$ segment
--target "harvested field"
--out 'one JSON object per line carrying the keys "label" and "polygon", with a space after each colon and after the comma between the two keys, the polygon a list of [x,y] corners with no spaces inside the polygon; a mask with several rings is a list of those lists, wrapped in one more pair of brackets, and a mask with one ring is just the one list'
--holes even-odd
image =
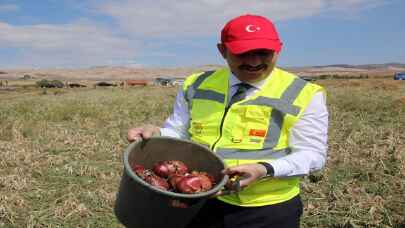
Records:
{"label": "harvested field", "polygon": [[[38,89],[20,85],[16,91],[0,91],[0,197],[0,227],[121,227],[113,214],[113,206],[122,170],[122,153],[127,144],[125,137],[128,127],[146,123],[161,125],[170,112],[177,88],[152,86],[125,88]],[[328,163],[323,171],[304,178],[302,185],[302,196],[305,206],[302,227],[405,227],[405,215],[405,83],[388,79],[364,79],[360,80],[320,80],[315,82],[326,86],[330,113],[329,150]]]}

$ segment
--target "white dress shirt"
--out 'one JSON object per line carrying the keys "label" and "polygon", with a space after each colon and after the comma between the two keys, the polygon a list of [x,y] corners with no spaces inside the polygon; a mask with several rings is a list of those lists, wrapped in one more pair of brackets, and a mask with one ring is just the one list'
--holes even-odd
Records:
{"label": "white dress shirt", "polygon": [[[278,177],[301,176],[320,169],[324,166],[326,160],[327,150],[328,112],[326,106],[326,98],[322,92],[319,92],[314,95],[312,100],[304,111],[302,116],[295,124],[290,131],[289,145],[291,149],[292,153],[278,159],[269,161],[274,169],[274,176]],[[185,139],[190,139],[188,131],[190,116],[187,102],[184,98],[184,93],[181,88],[177,95],[173,109],[173,113],[169,116],[160,131],[162,136],[166,136]],[[249,83],[252,87],[247,92],[247,97],[251,96],[263,86],[267,79],[254,83]],[[237,88],[236,84],[242,82],[231,74],[229,83],[230,89],[229,94],[232,95],[236,92]]]}

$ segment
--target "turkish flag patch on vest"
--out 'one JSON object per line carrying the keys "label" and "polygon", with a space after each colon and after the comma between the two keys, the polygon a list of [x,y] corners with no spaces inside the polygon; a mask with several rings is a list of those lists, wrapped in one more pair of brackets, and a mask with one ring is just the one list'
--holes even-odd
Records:
{"label": "turkish flag patch on vest", "polygon": [[249,132],[249,136],[265,137],[266,133],[266,130],[260,129],[250,129]]}

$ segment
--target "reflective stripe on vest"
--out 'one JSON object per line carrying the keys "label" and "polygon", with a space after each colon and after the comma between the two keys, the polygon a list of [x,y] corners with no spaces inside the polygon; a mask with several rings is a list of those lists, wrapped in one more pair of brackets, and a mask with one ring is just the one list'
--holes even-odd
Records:
{"label": "reflective stripe on vest", "polygon": [[195,93],[193,99],[200,99],[207,100],[216,101],[220,103],[224,103],[225,99],[225,94],[222,94],[215,91],[209,90],[205,90],[197,89]]}
{"label": "reflective stripe on vest", "polygon": [[255,150],[253,152],[249,150],[232,149],[224,148],[218,148],[216,154],[222,158],[223,159],[233,159],[254,160],[260,160],[275,159],[283,157],[291,153],[291,149],[289,148],[278,150],[267,149]]}
{"label": "reflective stripe on vest", "polygon": [[297,116],[300,111],[299,107],[293,105],[294,101],[305,86],[307,81],[297,78],[287,87],[280,99],[269,98],[260,96],[255,99],[240,103],[240,105],[248,105],[269,106],[273,108],[270,119],[269,123],[268,132],[264,144],[264,148],[272,148],[276,146],[279,140],[284,120],[284,116],[287,114]]}
{"label": "reflective stripe on vest", "polygon": [[225,98],[225,94],[222,94],[215,91],[198,89],[198,88],[203,82],[206,79],[214,73],[216,71],[206,71],[199,76],[194,83],[191,84],[191,85],[186,92],[185,97],[186,101],[187,101],[189,106],[189,110],[191,110],[192,99],[200,99],[216,101],[222,103],[224,102]]}

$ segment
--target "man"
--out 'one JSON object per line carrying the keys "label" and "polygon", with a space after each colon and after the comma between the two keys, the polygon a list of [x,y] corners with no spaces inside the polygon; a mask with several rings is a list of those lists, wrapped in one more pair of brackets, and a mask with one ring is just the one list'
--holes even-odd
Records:
{"label": "man", "polygon": [[224,160],[228,167],[223,173],[241,178],[239,182],[241,190],[237,192],[220,196],[207,202],[189,227],[298,227],[303,208],[299,195],[299,177],[322,168],[325,162],[327,147],[328,114],[325,103],[325,92],[322,87],[305,81],[292,74],[275,67],[276,61],[282,45],[273,23],[264,17],[253,15],[244,15],[233,19],[226,24],[221,33],[221,42],[216,46],[229,67],[210,72],[192,75],[187,78],[182,89],[177,96],[173,113],[166,121],[163,128],[149,125],[128,130],[128,140],[133,141],[141,137],[148,138],[154,135],[159,135],[190,139],[194,141],[208,146]]}

